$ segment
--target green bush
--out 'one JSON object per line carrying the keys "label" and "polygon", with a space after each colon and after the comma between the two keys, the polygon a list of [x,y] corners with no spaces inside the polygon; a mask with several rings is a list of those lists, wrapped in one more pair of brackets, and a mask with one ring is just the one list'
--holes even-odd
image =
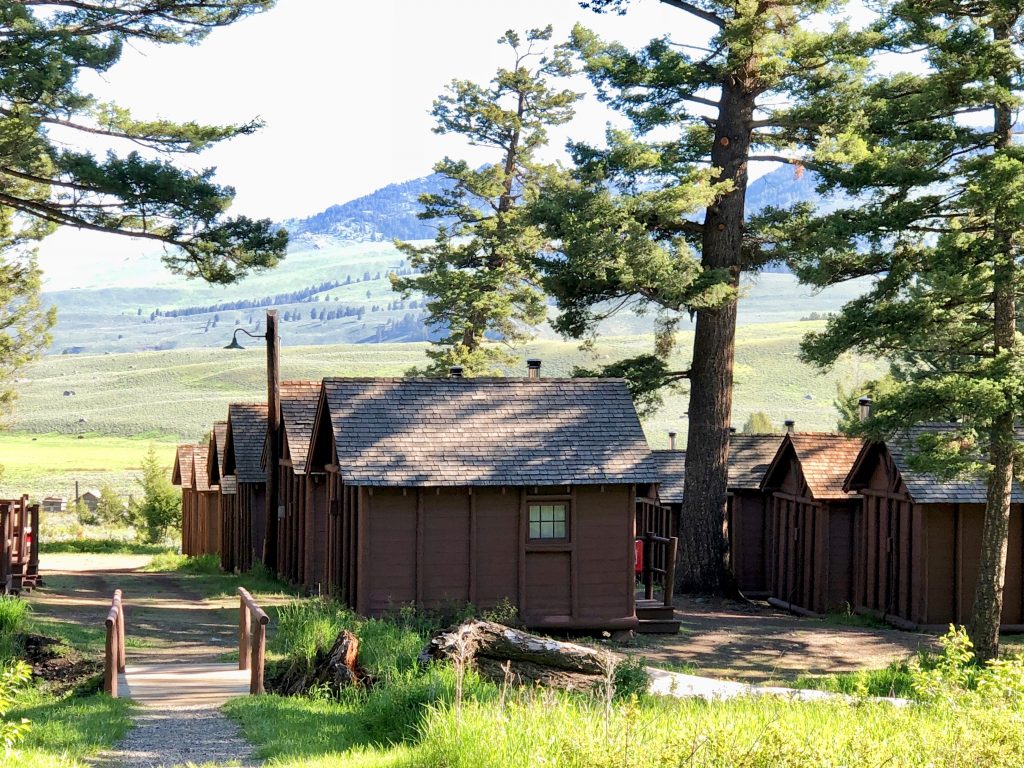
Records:
{"label": "green bush", "polygon": [[936,656],[912,662],[910,668],[915,693],[921,700],[957,705],[970,705],[1019,709],[1024,705],[1024,653],[989,661],[983,665],[977,664],[972,643],[965,628],[951,625],[949,631],[941,638],[942,652]]}
{"label": "green bush", "polygon": [[149,572],[172,572],[201,575],[211,575],[222,574],[219,555],[211,554],[196,556],[188,556],[173,552],[163,551],[155,556],[143,569]]}
{"label": "green bush", "polygon": [[170,482],[166,468],[160,464],[154,449],[151,445],[142,464],[142,477],[139,481],[143,491],[142,498],[133,503],[128,512],[137,530],[146,543],[156,543],[162,541],[172,529],[181,528],[181,496]]}
{"label": "green bush", "polygon": [[31,609],[29,604],[22,598],[10,595],[0,595],[0,636],[9,636],[23,631],[25,622]]}
{"label": "green bush", "polygon": [[14,746],[24,738],[29,728],[29,721],[24,718],[13,720],[7,718],[8,713],[13,706],[17,693],[28,684],[31,678],[31,668],[24,662],[15,660],[6,662],[0,665],[0,744],[3,748],[5,754],[9,755]]}

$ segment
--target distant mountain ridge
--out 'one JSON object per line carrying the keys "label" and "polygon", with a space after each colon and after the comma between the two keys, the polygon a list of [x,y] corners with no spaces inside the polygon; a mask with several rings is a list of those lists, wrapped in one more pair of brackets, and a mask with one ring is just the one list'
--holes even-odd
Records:
{"label": "distant mountain ridge", "polygon": [[[416,215],[423,209],[418,198],[423,194],[437,194],[450,187],[450,182],[441,174],[433,173],[427,176],[388,185],[369,194],[329,208],[305,218],[287,220],[283,223],[295,240],[315,242],[320,238],[329,237],[346,242],[369,242],[432,239],[436,233],[435,222],[420,220]],[[768,206],[785,207],[795,203],[817,199],[815,174],[809,172],[797,173],[793,167],[783,166],[756,179],[747,188],[747,205],[749,213],[755,213]]]}

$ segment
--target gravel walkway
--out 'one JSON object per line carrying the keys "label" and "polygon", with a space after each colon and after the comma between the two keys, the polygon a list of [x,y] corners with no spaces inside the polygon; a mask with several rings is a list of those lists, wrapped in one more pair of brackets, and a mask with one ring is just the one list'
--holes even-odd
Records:
{"label": "gravel walkway", "polygon": [[208,707],[173,709],[142,709],[135,717],[136,726],[116,749],[102,753],[90,761],[95,768],[158,768],[188,764],[199,765],[208,763],[251,768],[262,764],[252,756],[252,747],[242,736],[237,724],[227,718],[216,709]]}

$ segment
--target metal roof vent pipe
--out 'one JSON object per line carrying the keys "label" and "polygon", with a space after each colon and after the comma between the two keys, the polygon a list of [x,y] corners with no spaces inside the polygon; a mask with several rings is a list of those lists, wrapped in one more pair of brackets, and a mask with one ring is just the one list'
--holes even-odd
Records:
{"label": "metal roof vent pipe", "polygon": [[738,430],[735,426],[730,426],[729,429],[729,433],[732,434],[736,434]]}
{"label": "metal roof vent pipe", "polygon": [[784,421],[786,432],[791,434],[795,432],[795,421],[792,419],[788,419]]}
{"label": "metal roof vent pipe", "polygon": [[535,358],[531,358],[526,360],[529,379],[536,380],[540,378],[540,370],[542,362],[540,359]]}
{"label": "metal roof vent pipe", "polygon": [[866,421],[871,417],[872,405],[872,398],[865,396],[859,399],[859,418],[862,423]]}
{"label": "metal roof vent pipe", "polygon": [[464,376],[464,370],[462,366],[455,365],[450,367],[449,374],[451,379],[462,379]]}
{"label": "metal roof vent pipe", "polygon": [[668,434],[669,440],[669,444],[670,450],[676,450],[677,445],[676,444],[677,433],[674,431],[670,431]]}

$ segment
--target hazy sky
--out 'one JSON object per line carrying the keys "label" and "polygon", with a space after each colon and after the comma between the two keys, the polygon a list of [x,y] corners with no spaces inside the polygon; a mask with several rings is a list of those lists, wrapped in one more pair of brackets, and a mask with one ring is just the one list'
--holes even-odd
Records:
{"label": "hazy sky", "polygon": [[[704,24],[655,0],[634,0],[627,16],[601,15],[580,8],[575,0],[378,0],[280,0],[274,10],[215,31],[198,47],[132,44],[116,66],[101,77],[82,78],[83,89],[132,109],[138,116],[234,123],[260,116],[267,124],[257,135],[239,138],[200,155],[195,164],[218,167],[217,181],[237,187],[234,212],[280,219],[309,215],[392,183],[429,173],[432,164],[446,154],[475,159],[460,139],[432,134],[431,102],[454,77],[486,82],[498,67],[509,65],[508,49],[495,41],[508,28],[520,30],[553,24],[557,41],[565,39],[574,23],[583,22],[606,36],[634,46],[669,32],[676,39],[699,39],[707,33]],[[42,261],[52,287],[57,269],[87,253],[127,254],[153,250],[152,244],[63,230],[42,245]],[[567,137],[600,140],[610,113],[591,97],[580,105],[576,121],[552,134],[553,152],[560,153]],[[587,83],[580,77],[577,88],[584,91]]]}

